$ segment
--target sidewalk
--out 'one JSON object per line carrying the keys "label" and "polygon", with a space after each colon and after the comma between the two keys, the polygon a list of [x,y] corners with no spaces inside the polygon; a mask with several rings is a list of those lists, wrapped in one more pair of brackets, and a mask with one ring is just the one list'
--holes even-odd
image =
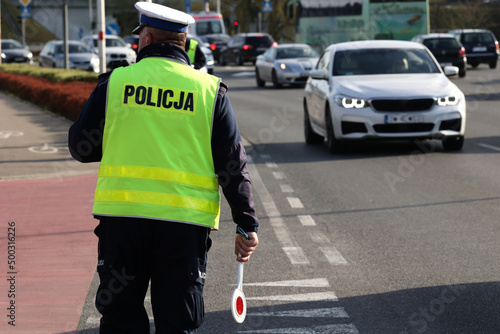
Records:
{"label": "sidewalk", "polygon": [[[75,333],[89,287],[95,271],[97,252],[97,239],[92,232],[98,222],[91,216],[96,177],[97,166],[74,167],[68,151],[63,149],[70,122],[45,112],[33,105],[0,93],[0,105],[3,120],[0,126],[0,133],[15,133],[0,139],[0,179],[5,181],[0,181],[0,311],[0,333]],[[34,146],[44,148],[46,143],[58,148],[54,153],[30,150]]]}

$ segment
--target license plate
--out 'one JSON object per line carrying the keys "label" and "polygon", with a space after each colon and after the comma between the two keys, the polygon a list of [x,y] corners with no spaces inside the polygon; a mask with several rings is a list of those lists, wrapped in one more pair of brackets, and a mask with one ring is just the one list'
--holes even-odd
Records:
{"label": "license plate", "polygon": [[423,122],[423,116],[421,115],[385,115],[385,124],[404,123],[416,123]]}
{"label": "license plate", "polygon": [[487,47],[483,46],[479,47],[473,47],[472,51],[475,52],[483,52],[487,51]]}
{"label": "license plate", "polygon": [[15,58],[15,61],[18,62],[23,62],[24,60],[24,58],[22,57],[19,57]]}
{"label": "license plate", "polygon": [[268,49],[265,47],[260,47],[256,49],[258,50],[256,51],[261,52],[265,51]]}

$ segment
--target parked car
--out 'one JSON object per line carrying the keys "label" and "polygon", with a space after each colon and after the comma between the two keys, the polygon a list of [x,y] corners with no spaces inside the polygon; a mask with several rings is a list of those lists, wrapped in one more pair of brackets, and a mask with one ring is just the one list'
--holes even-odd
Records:
{"label": "parked car", "polygon": [[457,39],[464,46],[468,62],[472,67],[476,67],[481,63],[487,63],[492,70],[497,67],[498,57],[500,54],[499,43],[496,37],[490,30],[482,29],[460,29],[449,31],[449,33],[453,34]]}
{"label": "parked car", "polygon": [[[112,35],[105,35],[106,45],[106,65],[108,69],[111,69],[122,66],[127,66],[131,64],[136,62],[136,58],[137,56],[136,52],[132,49],[131,44],[126,43],[123,39],[118,36]],[[98,52],[98,35],[90,35],[82,37],[82,42],[83,42],[97,52]]]}
{"label": "parked car", "polygon": [[[68,43],[68,52],[69,63],[68,67],[72,69],[77,69],[91,71],[99,73],[100,69],[99,65],[100,63],[98,55],[82,42],[70,40]],[[43,67],[65,68],[64,41],[48,41],[40,53],[39,58],[39,65]]]}
{"label": "parked car", "polygon": [[447,76],[458,75],[458,67],[446,66],[442,69],[429,50],[422,44],[407,41],[373,40],[340,43],[328,46],[322,54],[305,87],[305,94],[303,99],[305,140],[307,144],[321,143],[326,136],[328,150],[332,153],[345,151],[348,140],[393,139],[441,139],[444,150],[460,150],[464,143],[466,119],[466,101],[463,93]]}
{"label": "parked car", "polygon": [[319,57],[318,53],[307,44],[281,44],[277,46],[269,48],[264,54],[258,56],[255,66],[255,73],[257,86],[263,87],[267,81],[272,82],[275,88],[279,87],[283,84],[300,84],[304,85],[308,79],[309,73],[315,66]]}
{"label": "parked car", "polygon": [[139,35],[135,34],[131,34],[133,35],[128,35],[123,37],[123,39],[126,43],[130,44],[132,49],[136,52],[136,54],[138,53]]}
{"label": "parked car", "polygon": [[219,64],[224,65],[228,63],[235,63],[242,66],[244,62],[251,62],[255,64],[257,56],[264,53],[271,45],[277,45],[272,36],[266,33],[241,33],[233,36],[227,43],[226,47],[221,49],[219,57]]}
{"label": "parked car", "polygon": [[412,41],[420,43],[424,45],[429,49],[440,64],[443,69],[446,66],[455,66],[459,68],[459,77],[465,77],[467,66],[467,59],[465,49],[461,43],[452,34],[436,33],[431,33],[433,34],[418,35],[411,39]]}
{"label": "parked car", "polygon": [[200,37],[195,35],[188,34],[187,37],[196,40],[200,46],[201,49],[205,57],[206,61],[206,63],[205,68],[201,68],[200,70],[204,72],[206,72],[210,74],[213,74],[214,70],[214,57],[211,49],[209,48],[207,43],[204,43]]}
{"label": "parked car", "polygon": [[26,63],[33,64],[33,55],[28,48],[24,47],[22,44],[15,40],[11,39],[1,39],[1,63]]}
{"label": "parked car", "polygon": [[209,34],[201,36],[200,37],[205,43],[207,43],[212,51],[214,59],[217,60],[219,59],[220,53],[221,48],[226,47],[227,43],[231,37],[229,35],[225,34]]}

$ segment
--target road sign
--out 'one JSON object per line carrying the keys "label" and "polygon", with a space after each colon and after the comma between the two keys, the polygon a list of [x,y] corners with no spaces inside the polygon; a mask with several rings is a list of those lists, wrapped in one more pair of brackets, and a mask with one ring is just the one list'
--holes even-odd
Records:
{"label": "road sign", "polygon": [[114,23],[111,23],[106,26],[106,34],[119,36],[120,34],[120,29],[118,25]]}
{"label": "road sign", "polygon": [[31,18],[31,11],[30,7],[24,7],[22,8],[21,9],[20,14],[21,18]]}
{"label": "road sign", "polygon": [[266,13],[267,11],[267,13],[272,12],[272,2],[268,0],[262,3],[262,12]]}
{"label": "road sign", "polygon": [[21,4],[22,5],[25,7],[27,7],[31,2],[31,0],[19,0],[19,1]]}

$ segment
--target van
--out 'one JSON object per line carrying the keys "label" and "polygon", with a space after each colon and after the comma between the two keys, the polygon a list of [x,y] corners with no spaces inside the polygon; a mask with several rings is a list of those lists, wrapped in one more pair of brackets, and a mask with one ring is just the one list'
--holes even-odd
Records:
{"label": "van", "polygon": [[209,34],[225,34],[226,30],[224,24],[222,14],[213,12],[205,13],[207,12],[203,12],[196,14],[192,13],[193,18],[195,19],[195,23],[189,25],[189,33],[195,35],[201,36]]}

